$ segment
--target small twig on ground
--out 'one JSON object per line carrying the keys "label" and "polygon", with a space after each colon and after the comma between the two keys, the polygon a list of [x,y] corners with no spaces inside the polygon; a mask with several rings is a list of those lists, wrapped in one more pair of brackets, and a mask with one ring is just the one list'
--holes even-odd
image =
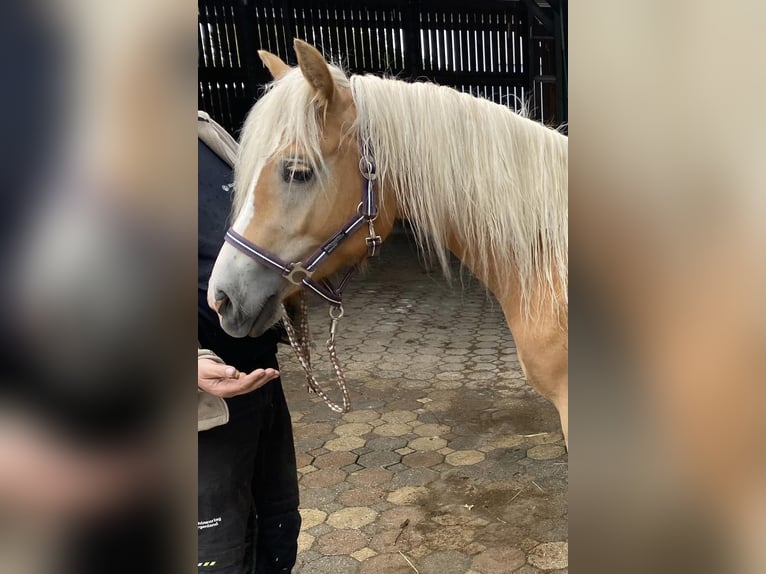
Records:
{"label": "small twig on ground", "polygon": [[535,486],[543,493],[545,493],[545,490],[533,480],[530,482]]}
{"label": "small twig on ground", "polygon": [[523,493],[524,487],[522,487],[510,500],[509,502],[511,502],[521,494],[522,491]]}
{"label": "small twig on ground", "polygon": [[409,519],[405,519],[400,526],[400,530],[395,539],[394,544],[395,546],[404,531],[404,530],[409,524],[410,523]]}
{"label": "small twig on ground", "polygon": [[420,574],[418,570],[410,560],[400,551],[399,552],[399,553],[405,560],[414,571],[416,574]]}
{"label": "small twig on ground", "polygon": [[542,433],[538,433],[523,435],[524,438],[531,438],[544,435],[548,433],[540,432]]}

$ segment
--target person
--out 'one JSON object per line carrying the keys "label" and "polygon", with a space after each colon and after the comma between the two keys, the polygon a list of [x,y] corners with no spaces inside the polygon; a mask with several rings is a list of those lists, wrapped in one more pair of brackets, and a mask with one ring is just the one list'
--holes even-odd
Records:
{"label": "person", "polygon": [[232,338],[220,326],[217,315],[207,305],[207,283],[214,263],[223,242],[231,207],[232,168],[236,155],[236,142],[203,111],[198,116],[198,247],[199,255],[198,310],[198,571],[220,574],[263,574],[290,573],[295,564],[300,523],[296,461],[290,416],[279,377],[276,352],[281,333],[275,328],[256,338]]}

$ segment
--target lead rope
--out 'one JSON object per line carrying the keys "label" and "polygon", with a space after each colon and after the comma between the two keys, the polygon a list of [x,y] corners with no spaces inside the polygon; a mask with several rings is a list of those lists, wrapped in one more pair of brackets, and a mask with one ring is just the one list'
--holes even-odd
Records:
{"label": "lead rope", "polygon": [[322,388],[314,376],[310,356],[310,339],[308,319],[308,308],[305,293],[300,291],[300,304],[298,309],[299,319],[299,330],[297,334],[286,309],[282,304],[282,318],[290,344],[307,376],[307,386],[310,392],[316,393],[327,405],[333,411],[344,414],[350,411],[350,401],[344,373],[338,360],[335,341],[337,323],[343,315],[343,307],[330,307],[331,327],[329,337],[326,343],[331,363],[336,375],[336,383],[342,395],[342,406],[332,401]]}

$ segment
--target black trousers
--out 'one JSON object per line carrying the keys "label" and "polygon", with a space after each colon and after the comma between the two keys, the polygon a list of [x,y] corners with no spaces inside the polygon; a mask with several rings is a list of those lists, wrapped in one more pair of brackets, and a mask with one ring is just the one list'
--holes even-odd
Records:
{"label": "black trousers", "polygon": [[198,433],[198,510],[198,572],[221,574],[256,574],[289,573],[295,564],[300,523],[297,476],[291,421],[280,380],[274,380],[255,392],[229,400],[230,421],[225,425]]}

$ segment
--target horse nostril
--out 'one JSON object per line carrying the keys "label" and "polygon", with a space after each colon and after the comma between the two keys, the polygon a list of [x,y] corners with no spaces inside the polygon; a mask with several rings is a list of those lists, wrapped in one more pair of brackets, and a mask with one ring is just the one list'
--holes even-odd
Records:
{"label": "horse nostril", "polygon": [[214,300],[210,306],[220,315],[224,315],[223,314],[230,302],[228,295],[222,290],[217,288],[214,293]]}

